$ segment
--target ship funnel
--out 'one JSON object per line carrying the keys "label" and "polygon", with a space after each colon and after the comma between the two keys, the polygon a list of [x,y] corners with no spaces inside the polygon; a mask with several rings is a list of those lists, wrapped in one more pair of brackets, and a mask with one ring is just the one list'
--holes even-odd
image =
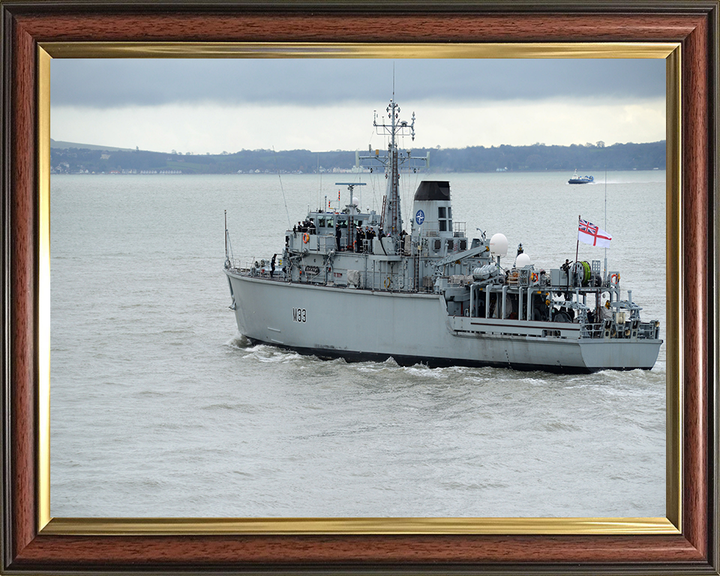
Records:
{"label": "ship funnel", "polygon": [[450,189],[449,182],[445,181],[422,181],[416,191],[414,198],[415,201],[439,201],[450,202]]}
{"label": "ship funnel", "polygon": [[450,184],[446,181],[421,181],[414,195],[413,218],[413,233],[426,236],[453,237],[452,210],[450,195]]}

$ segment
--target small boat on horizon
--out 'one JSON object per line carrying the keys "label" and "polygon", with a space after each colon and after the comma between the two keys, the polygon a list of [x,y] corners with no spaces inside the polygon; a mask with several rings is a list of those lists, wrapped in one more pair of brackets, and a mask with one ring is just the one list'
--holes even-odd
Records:
{"label": "small boat on horizon", "polygon": [[594,177],[586,175],[582,177],[578,176],[577,169],[571,178],[568,182],[570,184],[583,184],[590,183],[594,182]]}

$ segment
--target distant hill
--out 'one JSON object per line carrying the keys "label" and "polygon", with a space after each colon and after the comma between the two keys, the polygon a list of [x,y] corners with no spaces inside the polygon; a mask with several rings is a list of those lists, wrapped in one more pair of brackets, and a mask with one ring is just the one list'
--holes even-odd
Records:
{"label": "distant hill", "polygon": [[51,145],[51,149],[55,148],[60,149],[67,149],[71,148],[92,150],[115,151],[129,151],[132,149],[87,144],[75,143],[63,141],[56,141],[51,138],[50,141]]}
{"label": "distant hill", "polygon": [[[276,151],[272,150],[245,150],[217,155],[163,153],[51,141],[51,169],[53,173],[104,173],[133,174],[137,173],[192,174],[281,173],[351,172],[357,159],[355,151],[314,152],[307,150]],[[602,143],[565,146],[547,146],[539,143],[531,146],[478,146],[459,149],[437,148],[412,150],[419,155],[430,154],[430,168],[422,170],[435,173],[480,172],[508,171],[513,172],[563,171],[571,174],[575,170],[587,175],[607,169],[613,171],[666,169],[666,147],[664,141],[638,144],[630,143],[606,146]]]}

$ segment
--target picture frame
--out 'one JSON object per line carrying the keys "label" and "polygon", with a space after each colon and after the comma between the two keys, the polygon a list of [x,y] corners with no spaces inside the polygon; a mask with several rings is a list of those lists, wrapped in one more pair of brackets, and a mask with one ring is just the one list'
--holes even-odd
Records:
{"label": "picture frame", "polygon": [[[455,570],[474,573],[583,572],[718,573],[717,402],[717,153],[718,2],[657,1],[651,5],[558,2],[539,9],[531,4],[452,2],[438,6],[420,1],[385,7],[382,3],[194,2],[168,5],[160,1],[91,4],[63,0],[49,5],[11,0],[2,3],[2,270],[3,308],[2,569],[3,573],[144,571],[301,572],[437,572]],[[669,281],[668,378],[673,379],[668,396],[668,511],[665,519],[496,519],[488,521],[448,519],[397,519],[385,524],[367,519],[254,521],[185,519],[51,519],[49,513],[49,225],[48,221],[49,177],[41,168],[49,162],[49,69],[51,57],[194,56],[237,56],[238,44],[275,53],[286,45],[289,51],[378,46],[397,43],[413,54],[421,45],[512,44],[521,52],[540,42],[560,54],[592,48],[616,53],[625,46],[675,45],[668,57],[668,108],[678,110],[668,127],[668,183],[681,192],[673,206],[668,202],[669,237],[679,239],[668,251],[669,269],[679,271],[679,277]]]}

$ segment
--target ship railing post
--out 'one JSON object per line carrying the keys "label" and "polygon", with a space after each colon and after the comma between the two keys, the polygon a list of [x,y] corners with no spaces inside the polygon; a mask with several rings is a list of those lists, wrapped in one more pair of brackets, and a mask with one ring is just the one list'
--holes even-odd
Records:
{"label": "ship railing post", "polygon": [[527,292],[527,316],[526,318],[529,322],[532,318],[532,311],[531,307],[532,301],[532,287],[528,287]]}
{"label": "ship railing post", "polygon": [[501,309],[502,319],[506,319],[506,311],[507,289],[507,285],[504,285],[502,289],[502,298]]}
{"label": "ship railing post", "polygon": [[474,294],[475,288],[471,283],[470,288],[470,293],[469,312],[469,316],[472,317],[473,316],[474,304]]}
{"label": "ship railing post", "polygon": [[228,246],[228,233],[229,235],[227,224],[227,212],[228,211],[224,210],[224,215],[225,231],[224,236],[226,261],[225,262],[226,268],[229,268],[231,263],[230,262]]}
{"label": "ship railing post", "polygon": [[520,287],[518,290],[518,320],[523,320],[523,291]]}

